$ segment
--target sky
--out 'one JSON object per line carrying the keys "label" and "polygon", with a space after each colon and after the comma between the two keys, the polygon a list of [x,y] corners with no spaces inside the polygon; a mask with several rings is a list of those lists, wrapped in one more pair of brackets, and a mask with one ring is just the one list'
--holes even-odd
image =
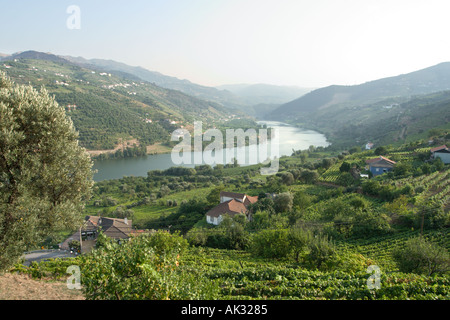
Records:
{"label": "sky", "polygon": [[[450,60],[450,18],[450,1],[446,0],[205,0],[89,0],[33,0],[0,0],[0,53],[9,54],[20,51],[33,50],[88,58],[110,59],[209,86],[240,83],[262,83],[316,88],[335,84],[351,85],[414,71]],[[73,5],[77,6],[79,13],[66,10]]]}

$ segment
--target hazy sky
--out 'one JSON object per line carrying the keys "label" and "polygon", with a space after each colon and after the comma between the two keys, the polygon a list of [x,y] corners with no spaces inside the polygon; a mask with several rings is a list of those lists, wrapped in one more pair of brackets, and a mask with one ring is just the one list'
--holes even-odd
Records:
{"label": "hazy sky", "polygon": [[[235,83],[263,83],[319,87],[335,84],[357,84],[384,77],[406,73],[450,60],[450,0],[387,0],[158,0],[108,0],[72,0],[18,1],[0,0],[0,53],[34,50],[90,58],[111,59],[205,85],[217,85]],[[80,29],[68,29],[66,22],[70,15],[66,11],[71,4],[80,7]]]}

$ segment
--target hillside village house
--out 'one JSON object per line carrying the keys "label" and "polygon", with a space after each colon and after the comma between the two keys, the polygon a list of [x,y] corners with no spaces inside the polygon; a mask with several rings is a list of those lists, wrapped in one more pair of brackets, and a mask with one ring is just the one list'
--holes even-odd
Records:
{"label": "hillside village house", "polygon": [[441,145],[443,146],[436,147],[431,149],[432,157],[433,159],[440,158],[444,164],[449,164],[450,162],[450,152],[449,148],[445,145]]}
{"label": "hillside village house", "polygon": [[70,250],[69,244],[74,240],[79,242],[81,246],[81,253],[87,253],[95,247],[95,243],[98,235],[101,230],[105,236],[120,241],[128,239],[132,236],[145,232],[141,230],[134,230],[132,227],[132,221],[127,219],[121,219],[96,216],[86,216],[82,227],[60,245],[60,249]]}
{"label": "hillside village house", "polygon": [[241,193],[225,192],[222,191],[220,194],[220,204],[210,210],[206,214],[206,219],[208,223],[215,225],[219,225],[222,221],[225,215],[232,217],[238,214],[245,214],[249,219],[248,212],[248,205],[252,204],[258,201],[258,196],[250,196]]}
{"label": "hillside village house", "polygon": [[373,148],[374,144],[370,142],[369,142],[365,145],[365,149],[367,150],[371,150]]}
{"label": "hillside village house", "polygon": [[368,164],[370,172],[371,172],[373,176],[381,175],[382,174],[393,170],[394,166],[396,162],[382,156],[380,156],[377,158],[366,160],[366,164]]}

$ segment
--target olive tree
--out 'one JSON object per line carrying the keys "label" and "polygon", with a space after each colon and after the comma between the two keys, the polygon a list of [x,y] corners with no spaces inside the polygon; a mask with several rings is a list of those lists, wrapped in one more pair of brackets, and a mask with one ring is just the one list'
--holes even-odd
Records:
{"label": "olive tree", "polygon": [[29,86],[18,85],[9,80],[4,73],[0,73],[0,270],[6,269],[27,249],[37,244],[54,231],[64,229],[73,229],[80,225],[85,202],[90,196],[93,183],[92,178],[92,161],[86,151],[78,143],[78,135],[71,120],[66,115],[64,110],[44,88],[38,91]]}

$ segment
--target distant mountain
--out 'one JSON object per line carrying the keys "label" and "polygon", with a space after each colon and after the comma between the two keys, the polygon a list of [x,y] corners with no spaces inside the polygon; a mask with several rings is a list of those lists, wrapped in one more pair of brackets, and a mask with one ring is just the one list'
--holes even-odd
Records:
{"label": "distant mountain", "polygon": [[222,90],[228,90],[243,100],[245,103],[254,105],[259,104],[282,104],[293,100],[315,89],[312,88],[305,88],[293,86],[284,86],[265,84],[233,84],[229,85],[224,85],[216,87]]}
{"label": "distant mountain", "polygon": [[161,87],[180,91],[191,96],[221,104],[226,107],[231,108],[237,108],[242,109],[243,103],[235,96],[231,92],[224,90],[220,90],[213,87],[204,86],[193,83],[188,80],[182,80],[175,77],[167,76],[155,71],[151,71],[138,66],[129,66],[129,65],[111,60],[97,59],[87,59],[80,57],[62,56],[68,60],[88,67],[91,66],[95,66],[110,71],[121,71],[138,77],[143,80],[153,83]]}
{"label": "distant mountain", "polygon": [[46,53],[35,51],[29,50],[31,51],[26,51],[12,54],[5,57],[4,56],[3,60],[9,59],[7,60],[20,59],[26,59],[43,60],[61,63],[68,63],[68,61],[56,55],[50,53]]}
{"label": "distant mountain", "polygon": [[[404,104],[423,95],[450,90],[450,62],[445,62],[431,67],[406,74],[377,80],[358,85],[350,86],[333,85],[315,90],[297,99],[282,105],[265,117],[269,119],[289,122],[326,133],[336,146],[337,141],[349,143],[357,143],[365,139],[374,139],[365,129],[367,125],[383,121],[383,125],[403,117],[407,109],[396,107],[408,105]],[[423,122],[425,131],[431,126],[436,124]],[[437,119],[433,114],[422,114],[423,117],[430,117]],[[413,114],[409,113],[413,117],[417,117],[419,106]],[[433,108],[429,112],[436,112]]]}
{"label": "distant mountain", "polygon": [[101,71],[97,68],[92,68],[76,64],[56,55],[33,51],[27,51],[9,56],[3,59],[0,65],[0,71],[4,71],[14,82],[21,84],[30,84],[39,90],[43,85],[50,94],[54,95],[59,104],[65,107],[80,135],[80,144],[89,149],[112,149],[120,139],[134,139],[145,146],[157,142],[167,142],[170,138],[170,133],[181,125],[190,125],[195,120],[200,118],[212,126],[218,121],[228,119],[230,115],[229,110],[221,105],[213,102],[199,99],[175,90],[166,89],[124,72],[110,73]]}
{"label": "distant mountain", "polygon": [[350,86],[345,86],[335,85],[315,90],[297,99],[282,105],[269,116],[274,119],[282,119],[292,117],[299,117],[305,112],[309,113],[324,110],[331,108],[334,109],[340,105],[352,105],[372,103],[378,101],[388,98],[397,97],[410,97],[416,95],[431,93],[450,89],[450,62],[445,62],[432,67],[406,74],[377,80],[358,85]]}

